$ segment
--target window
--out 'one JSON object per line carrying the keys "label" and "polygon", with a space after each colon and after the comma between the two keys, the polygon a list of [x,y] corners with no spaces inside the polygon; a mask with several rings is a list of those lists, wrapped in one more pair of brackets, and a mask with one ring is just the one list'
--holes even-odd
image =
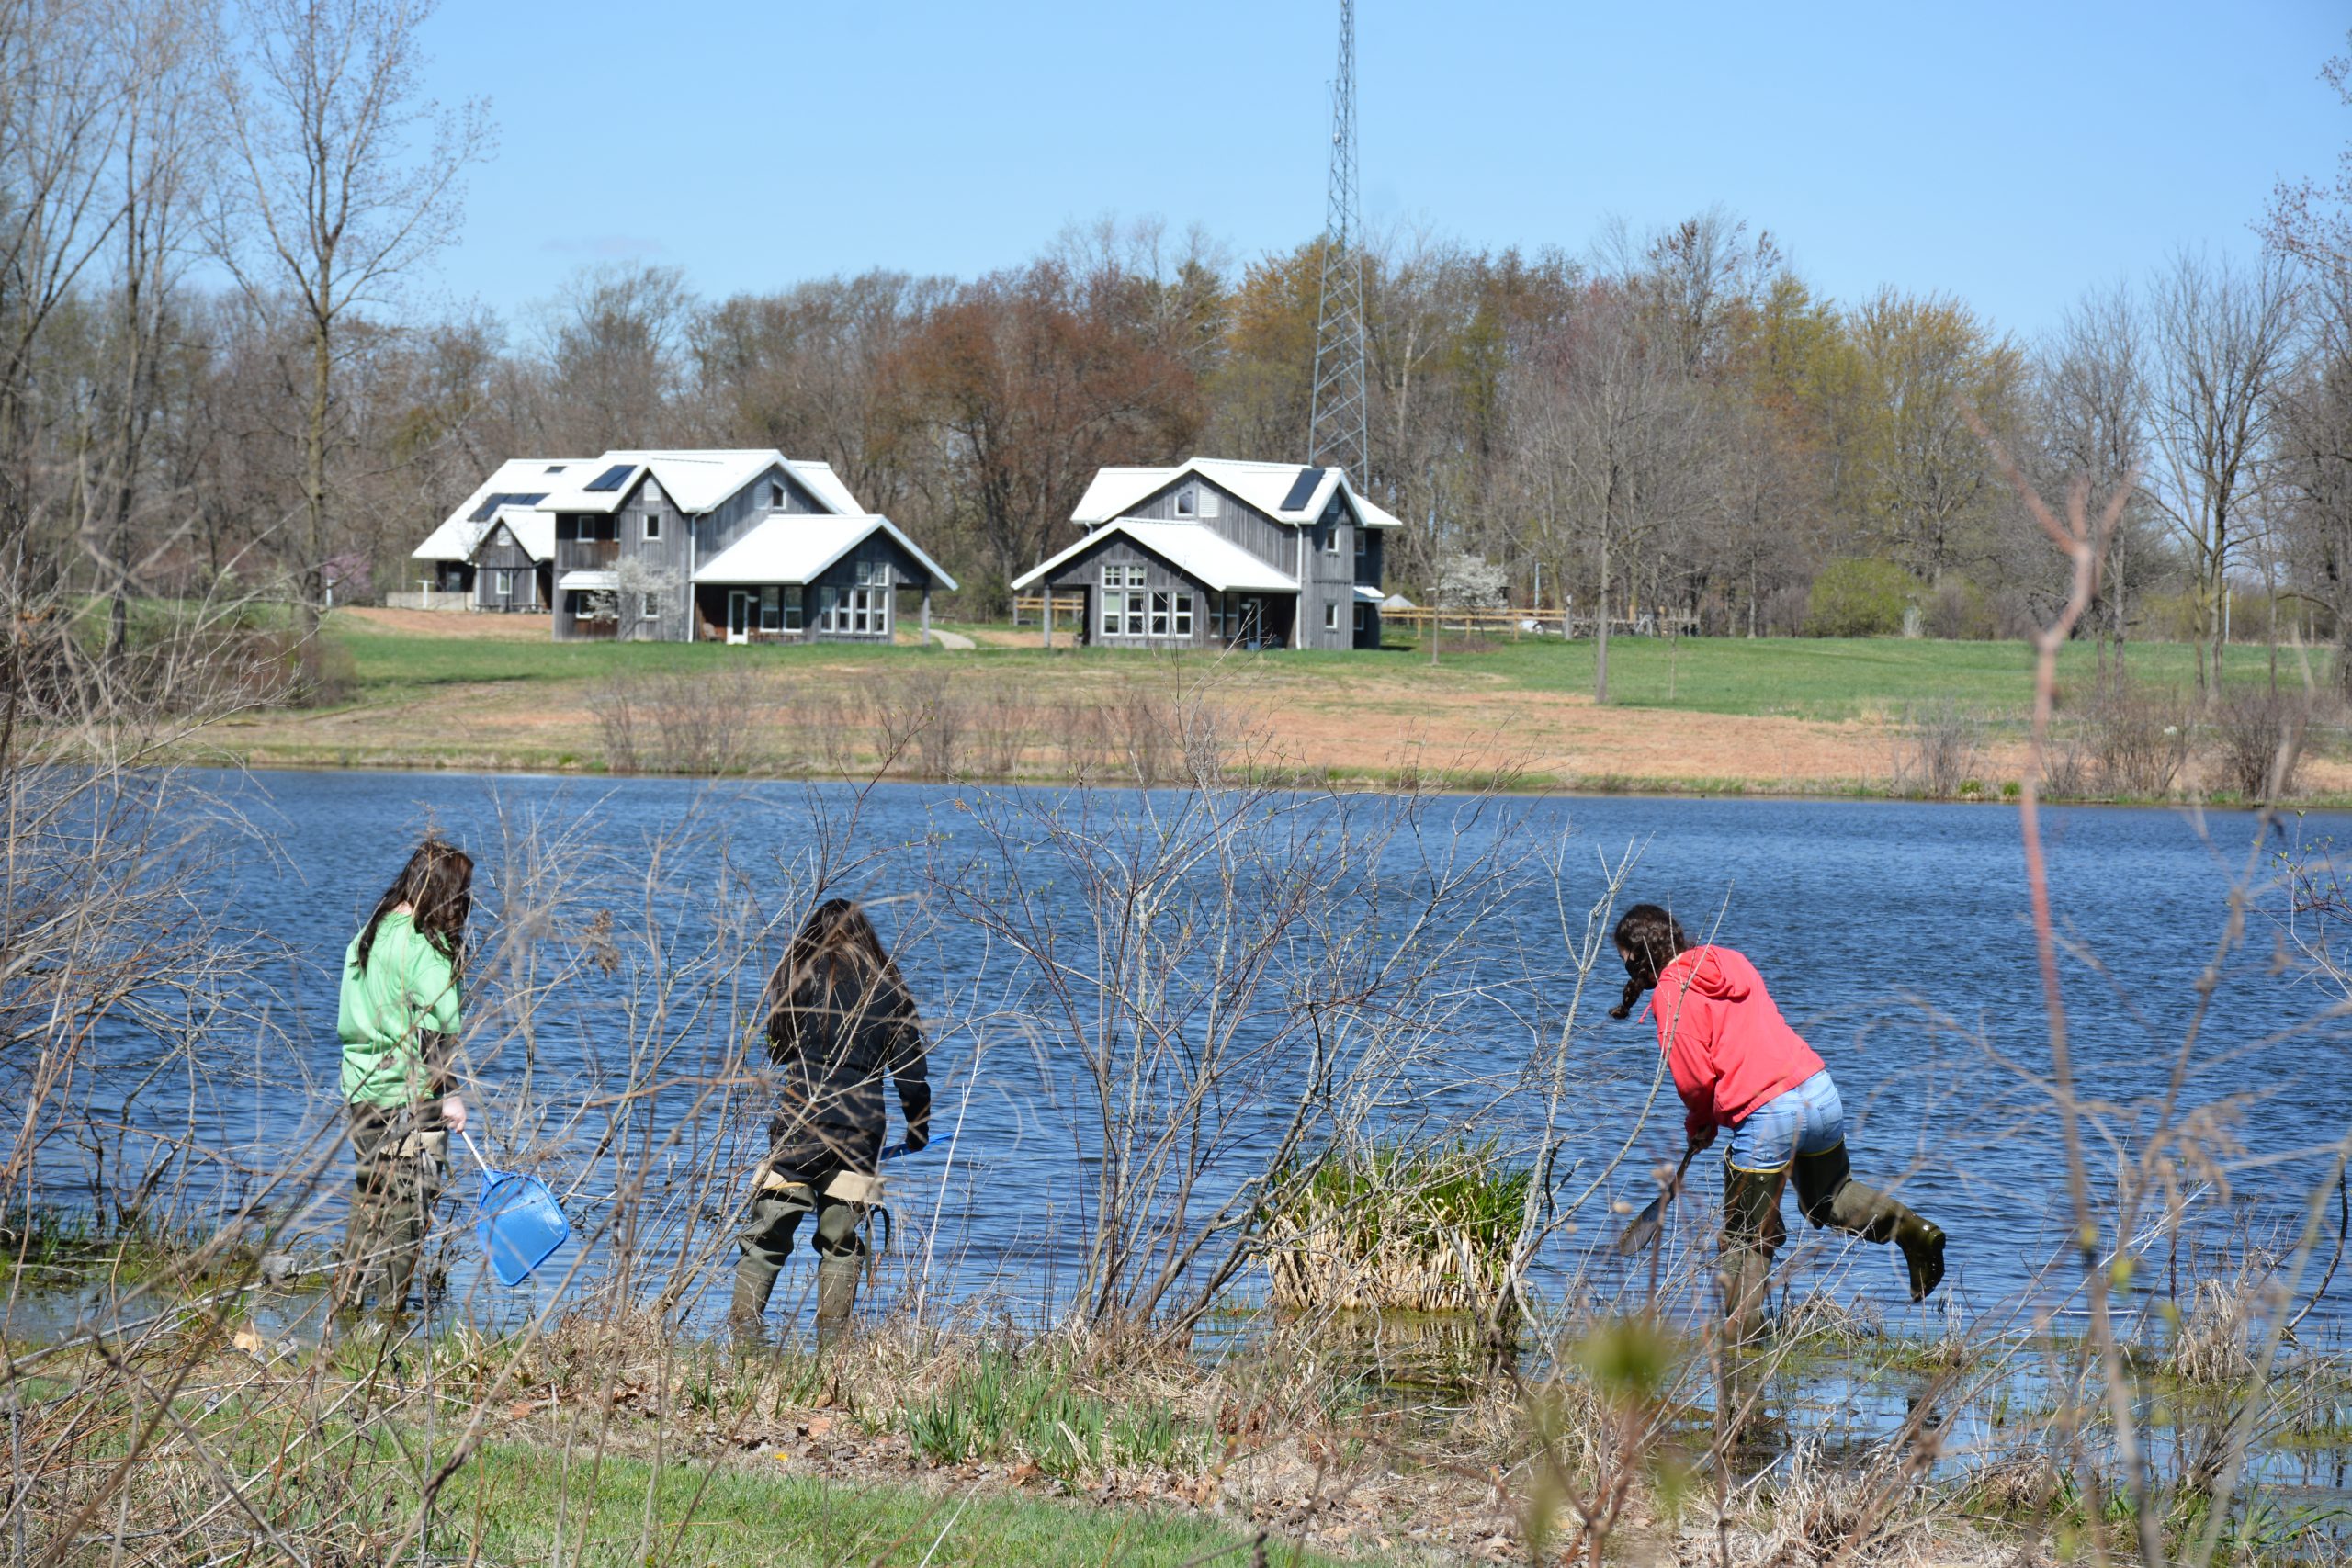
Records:
{"label": "window", "polygon": [[644,514],[643,525],[643,538],[648,541],[659,540],[662,535],[662,519],[659,513],[650,510]]}
{"label": "window", "polygon": [[1368,552],[1368,530],[1359,525],[1354,533],[1354,555],[1360,565],[1365,558]]}
{"label": "window", "polygon": [[1366,606],[1361,603],[1355,605],[1353,615],[1353,630],[1357,635],[1361,635],[1366,630]]}
{"label": "window", "polygon": [[775,586],[761,589],[760,628],[763,632],[775,632],[780,629],[780,590]]}
{"label": "window", "polygon": [[1193,596],[1187,592],[1174,595],[1174,606],[1172,628],[1176,637],[1188,639],[1193,636]]}
{"label": "window", "polygon": [[1197,494],[1193,488],[1188,486],[1178,491],[1175,500],[1175,514],[1180,517],[1193,517],[1197,515]]}
{"label": "window", "polygon": [[841,590],[820,590],[820,628],[832,633],[861,636],[888,636],[890,628],[890,598],[887,590],[867,587]]}
{"label": "window", "polygon": [[1335,604],[1327,604],[1324,608],[1324,624],[1327,630],[1337,630],[1339,623],[1339,605]]}
{"label": "window", "polygon": [[640,595],[640,606],[639,615],[642,619],[659,619],[661,613],[659,594],[651,592],[645,592]]}
{"label": "window", "polygon": [[1158,637],[1164,637],[1169,634],[1170,595],[1165,592],[1155,592],[1150,595],[1150,607],[1149,635]]}
{"label": "window", "polygon": [[1340,549],[1340,527],[1336,524],[1326,525],[1322,548],[1325,554],[1339,555]]}
{"label": "window", "polygon": [[783,610],[783,630],[797,634],[803,629],[803,592],[800,587],[786,587],[782,592]]}
{"label": "window", "polygon": [[769,504],[772,509],[783,509],[786,503],[784,484],[779,480],[771,480],[769,487]]}
{"label": "window", "polygon": [[[1102,594],[1102,634],[1106,637],[1120,636],[1122,631],[1125,597],[1123,592],[1113,592],[1106,590]],[[1109,581],[1112,569],[1106,568],[1104,573],[1106,585]]]}
{"label": "window", "polygon": [[497,596],[503,599],[512,597],[514,572],[511,569],[501,569],[495,572],[495,592]]}

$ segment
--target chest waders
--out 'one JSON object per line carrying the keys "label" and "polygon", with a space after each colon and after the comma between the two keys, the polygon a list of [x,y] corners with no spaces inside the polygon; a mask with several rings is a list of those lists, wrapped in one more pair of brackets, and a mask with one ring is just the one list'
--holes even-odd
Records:
{"label": "chest waders", "polygon": [[881,1213],[886,1247],[892,1233],[882,1178],[845,1170],[813,1174],[807,1180],[763,1165],[758,1171],[750,1214],[737,1238],[739,1253],[729,1319],[733,1337],[749,1344],[763,1338],[764,1312],[802,1219],[813,1215],[818,1256],[816,1331],[820,1350],[838,1343],[848,1332],[861,1273],[869,1267],[871,1252],[864,1233],[868,1216]]}

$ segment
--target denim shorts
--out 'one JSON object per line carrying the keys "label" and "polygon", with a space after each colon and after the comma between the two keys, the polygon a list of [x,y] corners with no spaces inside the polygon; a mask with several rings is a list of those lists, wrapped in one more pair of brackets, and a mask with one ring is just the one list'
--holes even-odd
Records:
{"label": "denim shorts", "polygon": [[1758,1107],[1733,1129],[1726,1157],[1729,1164],[1739,1170],[1761,1173],[1785,1171],[1797,1156],[1826,1154],[1841,1145],[1844,1135],[1844,1117],[1839,1094],[1829,1073],[1825,1069]]}

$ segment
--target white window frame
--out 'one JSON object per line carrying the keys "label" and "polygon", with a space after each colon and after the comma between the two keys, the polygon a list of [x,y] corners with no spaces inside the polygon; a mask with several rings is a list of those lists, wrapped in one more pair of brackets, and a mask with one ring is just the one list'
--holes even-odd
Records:
{"label": "white window frame", "polygon": [[647,542],[653,542],[662,539],[662,518],[659,512],[649,508],[642,516],[642,539]]}
{"label": "white window frame", "polygon": [[1100,592],[1101,604],[1101,632],[1105,637],[1117,637],[1122,635],[1122,622],[1125,595],[1123,591],[1113,591],[1107,586],[1113,568],[1105,567],[1104,571],[1105,587]]}
{"label": "white window frame", "polygon": [[1323,548],[1324,554],[1335,556],[1340,555],[1340,525],[1334,523],[1327,525]]}
{"label": "white window frame", "polygon": [[1336,631],[1339,626],[1339,606],[1335,602],[1325,604],[1324,626],[1327,630]]}
{"label": "white window frame", "polygon": [[1174,514],[1181,518],[1193,518],[1199,515],[1197,488],[1189,484],[1179,490],[1175,497]]}
{"label": "white window frame", "polygon": [[786,487],[780,479],[771,479],[769,489],[769,502],[771,510],[783,510],[786,503]]}
{"label": "white window frame", "polygon": [[639,619],[648,620],[658,620],[661,615],[660,596],[654,592],[641,592],[640,597]]}
{"label": "white window frame", "polygon": [[1193,637],[1193,596],[1188,592],[1181,592],[1173,595],[1172,628],[1174,637],[1189,640]]}
{"label": "white window frame", "polygon": [[780,610],[780,590],[773,585],[760,589],[759,629],[765,633],[773,633],[781,629]]}
{"label": "white window frame", "polygon": [[1170,602],[1171,596],[1168,592],[1152,592],[1149,596],[1149,607],[1148,635],[1154,637],[1166,637],[1169,634]]}
{"label": "white window frame", "polygon": [[497,596],[503,599],[512,598],[513,594],[513,581],[514,573],[513,569],[497,569],[495,581]]}

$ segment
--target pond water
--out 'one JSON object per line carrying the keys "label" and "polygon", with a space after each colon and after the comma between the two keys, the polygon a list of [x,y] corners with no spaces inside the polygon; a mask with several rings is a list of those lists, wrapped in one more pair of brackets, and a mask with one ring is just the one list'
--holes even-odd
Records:
{"label": "pond water", "polygon": [[[434,825],[477,855],[485,934],[531,878],[578,877],[571,916],[610,909],[624,945],[640,918],[675,935],[670,950],[599,964],[594,933],[564,932],[569,958],[475,999],[478,1126],[489,1152],[525,1150],[561,1190],[584,1237],[516,1292],[475,1277],[462,1225],[474,1179],[463,1155],[442,1230],[454,1294],[489,1324],[523,1316],[609,1266],[600,1220],[619,1192],[660,1193],[739,1168],[752,1114],[714,1111],[709,1069],[739,1038],[777,941],[739,921],[788,918],[820,851],[882,925],[934,1026],[940,1146],[894,1168],[899,1288],[1030,1315],[1062,1301],[1079,1272],[1089,1163],[1101,1150],[1066,1046],[1039,1035],[1036,975],[957,899],[1011,900],[1022,880],[1092,943],[1067,849],[1043,843],[1051,812],[1086,812],[1112,862],[1148,839],[1135,825],[1177,807],[1167,795],[891,785],[872,788],[368,773],[281,773],[198,780],[255,827],[220,896],[280,946],[257,1030],[220,1032],[158,1080],[150,1043],[121,1043],[96,1081],[98,1121],[118,1124],[116,1173],[156,1157],[143,1134],[187,1144],[164,1187],[186,1220],[260,1192],[302,1248],[329,1247],[341,1223],[341,1166],[316,1182],[270,1186],[316,1156],[337,1123],[334,966],[350,934],[424,826]],[[1892,1181],[1952,1235],[1950,1294],[1923,1309],[1903,1301],[1891,1250],[1818,1248],[1824,1287],[1896,1327],[2064,1303],[2043,1276],[2059,1254],[2066,1205],[2016,811],[1996,807],[1612,797],[1428,803],[1406,832],[1395,804],[1364,797],[1333,807],[1320,835],[1363,834],[1375,851],[1345,875],[1425,888],[1447,856],[1495,855],[1466,942],[1442,958],[1424,1005],[1440,1042],[1406,1069],[1380,1113],[1396,1126],[1452,1126],[1528,1148],[1542,1109],[1528,1075],[1557,1043],[1576,980],[1566,952],[1613,859],[1636,858],[1622,900],[1656,899],[1749,955],[1840,1081],[1858,1173]],[[2094,1137],[2094,1179],[2101,1184],[2162,1089],[2252,847],[2252,817],[2068,807],[2045,817],[2083,1090],[2106,1104],[2116,1144]],[[2344,1035],[2318,1017],[2333,998],[2279,952],[2269,913],[2257,908],[2249,940],[2222,969],[2183,1105],[2244,1097],[2182,1178],[2203,1199],[2188,1241],[2205,1247],[2274,1240],[2300,1221],[2310,1146],[2335,1136]],[[1650,1025],[1609,1021],[1613,964],[1577,1010],[1555,1189],[1641,1203],[1681,1138],[1670,1083],[1631,1133],[1657,1077]],[[709,1204],[638,1239],[630,1266],[652,1287],[700,1256],[720,1283],[731,1256]],[[1598,1204],[1546,1249],[1542,1283],[1559,1293],[1622,1289],[1601,1254],[1611,1221]],[[63,1205],[88,1190],[87,1150],[62,1143],[44,1151],[44,1179]],[[1245,1112],[1210,1184],[1238,1180],[1263,1153]],[[1702,1245],[1712,1172],[1673,1232],[1677,1258]],[[2306,842],[2345,833],[2352,820],[2308,817],[2285,830]],[[1234,897],[1273,898],[1278,880],[1261,862]],[[1405,946],[1435,953],[1460,931],[1428,932]],[[628,891],[650,868],[661,887]]]}

